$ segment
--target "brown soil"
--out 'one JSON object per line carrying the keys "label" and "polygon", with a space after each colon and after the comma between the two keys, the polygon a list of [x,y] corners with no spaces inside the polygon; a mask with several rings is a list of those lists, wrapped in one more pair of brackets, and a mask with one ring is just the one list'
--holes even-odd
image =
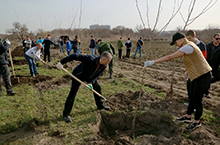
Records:
{"label": "brown soil", "polygon": [[28,64],[27,60],[25,59],[21,59],[23,60],[13,60],[13,64],[16,65],[23,65]]}
{"label": "brown soil", "polygon": [[15,57],[24,57],[24,53],[23,48],[22,46],[19,46],[15,48],[12,52],[12,58]]}

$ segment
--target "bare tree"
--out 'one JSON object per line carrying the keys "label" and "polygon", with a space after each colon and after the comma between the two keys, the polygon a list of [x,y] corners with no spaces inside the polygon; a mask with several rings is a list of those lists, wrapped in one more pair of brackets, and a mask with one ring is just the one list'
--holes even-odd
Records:
{"label": "bare tree", "polygon": [[195,8],[196,4],[196,0],[191,0],[188,7],[188,12],[186,16],[186,17],[185,19],[183,15],[180,10],[179,12],[184,23],[183,30],[184,31],[186,30],[186,26],[187,27],[190,25],[197,19],[205,13],[214,6],[214,4],[219,0],[209,0],[209,1],[206,6],[202,9],[200,13],[193,17],[192,18],[193,11]]}
{"label": "bare tree", "polygon": [[8,29],[7,28],[6,33],[14,35],[18,36],[16,37],[21,40],[24,36],[29,34],[28,31],[28,29],[24,23],[23,25],[18,22],[14,22],[13,25],[14,28],[10,29]]}
{"label": "bare tree", "polygon": [[164,32],[176,15],[177,15],[181,8],[184,0],[181,0],[181,1],[178,7],[177,6],[177,10],[176,7],[177,3],[176,0],[174,0],[174,3],[173,10],[170,17],[167,22],[166,22],[162,28],[158,29],[158,30],[156,33],[158,22],[159,22],[162,9],[162,0],[159,1],[159,4],[156,16],[155,22],[152,28],[151,29],[149,18],[149,7],[148,0],[146,1],[147,13],[146,13],[148,29],[147,29],[141,13],[140,9],[138,5],[138,0],[136,0],[136,5],[140,18],[141,21],[143,26],[144,30],[149,30],[150,28],[150,35],[149,32],[145,31],[146,34],[149,40],[152,41],[152,39],[162,32]]}

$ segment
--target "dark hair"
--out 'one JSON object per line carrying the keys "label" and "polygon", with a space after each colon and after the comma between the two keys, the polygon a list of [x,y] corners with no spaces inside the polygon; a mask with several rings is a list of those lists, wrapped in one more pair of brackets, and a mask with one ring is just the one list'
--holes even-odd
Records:
{"label": "dark hair", "polygon": [[48,34],[47,37],[48,35],[48,37],[52,35]]}
{"label": "dark hair", "polygon": [[196,36],[196,32],[194,30],[190,30],[188,31],[187,31],[185,35],[188,36],[196,37],[194,36]]}
{"label": "dark hair", "polygon": [[214,39],[215,37],[216,36],[220,36],[220,33],[215,33],[213,37]]}
{"label": "dark hair", "polygon": [[100,39],[98,39],[98,42],[103,41]]}
{"label": "dark hair", "polygon": [[93,37],[92,34],[90,37],[94,38]]}
{"label": "dark hair", "polygon": [[79,36],[75,35],[75,39],[78,39],[78,37]]}
{"label": "dark hair", "polygon": [[119,38],[122,39],[122,37]]}
{"label": "dark hair", "polygon": [[38,38],[41,39],[41,37]]}
{"label": "dark hair", "polygon": [[100,57],[100,58],[104,57],[107,58],[111,58],[112,57],[110,53],[107,51],[106,51],[102,53]]}
{"label": "dark hair", "polygon": [[142,37],[139,38],[142,39]]}
{"label": "dark hair", "polygon": [[127,39],[130,40],[130,38]]}

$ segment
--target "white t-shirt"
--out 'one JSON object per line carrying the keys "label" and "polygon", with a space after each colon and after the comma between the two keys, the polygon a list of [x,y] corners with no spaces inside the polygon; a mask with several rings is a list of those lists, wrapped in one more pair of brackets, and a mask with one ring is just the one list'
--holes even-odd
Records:
{"label": "white t-shirt", "polygon": [[189,54],[193,53],[194,49],[191,45],[185,45],[179,49],[181,51],[187,53],[185,54]]}
{"label": "white t-shirt", "polygon": [[40,58],[40,54],[41,50],[37,49],[37,46],[31,48],[27,51],[26,52],[25,54],[30,57],[33,58],[35,57],[37,60],[42,61]]}

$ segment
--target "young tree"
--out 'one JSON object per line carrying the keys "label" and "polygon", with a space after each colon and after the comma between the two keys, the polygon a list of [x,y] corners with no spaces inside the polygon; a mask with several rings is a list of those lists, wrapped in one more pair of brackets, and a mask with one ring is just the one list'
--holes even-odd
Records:
{"label": "young tree", "polygon": [[8,29],[7,28],[6,33],[11,34],[17,36],[17,37],[20,41],[22,38],[23,37],[28,35],[29,33],[28,34],[28,29],[24,23],[23,25],[18,22],[14,22],[13,25],[14,28],[10,29]]}

